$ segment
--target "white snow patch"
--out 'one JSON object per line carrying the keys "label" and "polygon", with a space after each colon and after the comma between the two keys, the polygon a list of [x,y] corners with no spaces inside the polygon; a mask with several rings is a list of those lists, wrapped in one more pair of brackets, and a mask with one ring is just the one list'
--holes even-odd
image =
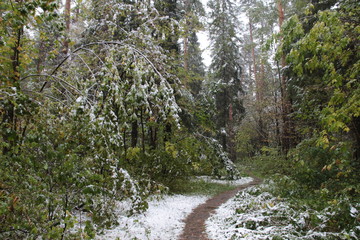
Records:
{"label": "white snow patch", "polygon": [[[325,223],[329,220],[328,216],[332,214],[326,208],[322,211],[318,211],[308,208],[302,210],[294,209],[286,199],[281,199],[274,196],[265,190],[270,186],[263,184],[258,187],[250,187],[239,193],[218,208],[209,218],[206,222],[206,231],[210,239],[219,240],[243,239],[246,240],[261,240],[277,238],[284,239],[296,239],[300,240],[319,239],[359,239],[356,235],[357,230],[356,226],[353,230],[338,232],[327,232]],[[306,227],[307,223],[311,217],[315,216],[320,222],[315,228],[311,229]],[[350,214],[354,215],[360,211],[355,207],[350,207]]]}
{"label": "white snow patch", "polygon": [[[194,208],[203,203],[210,197],[206,196],[194,196],[175,195],[171,196],[166,196],[160,200],[154,199],[150,201],[148,210],[142,214],[134,215],[130,217],[119,215],[118,221],[120,225],[113,229],[109,230],[105,230],[104,234],[96,236],[96,239],[100,240],[111,239],[132,240],[132,239],[151,240],[162,240],[177,239],[181,233],[185,225],[183,221],[192,211]],[[121,206],[125,203],[119,203],[119,208],[123,210],[127,206]]]}
{"label": "white snow patch", "polygon": [[358,213],[359,213],[357,209],[355,207],[351,206],[350,211],[350,215],[353,217],[357,217]]}
{"label": "white snow patch", "polygon": [[290,224],[272,223],[272,217],[281,217],[286,213],[280,210],[283,209],[287,206],[281,202],[277,202],[277,199],[267,192],[264,192],[257,196],[250,195],[249,192],[255,188],[252,187],[238,194],[219,207],[216,211],[206,222],[206,230],[210,239],[220,239],[224,240],[237,239],[247,239],[255,240],[270,239],[269,236],[281,235],[285,239],[291,239],[295,236],[288,234],[294,231],[294,226]]}
{"label": "white snow patch", "polygon": [[199,179],[203,180],[207,182],[223,184],[236,185],[241,185],[249,183],[254,180],[250,177],[243,177],[239,179],[235,180],[230,180],[216,179],[212,178],[209,176],[198,176],[197,179]]}

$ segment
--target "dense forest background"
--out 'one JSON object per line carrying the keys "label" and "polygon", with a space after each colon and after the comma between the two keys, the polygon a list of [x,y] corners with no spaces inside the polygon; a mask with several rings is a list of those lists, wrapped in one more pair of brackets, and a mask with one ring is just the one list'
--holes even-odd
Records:
{"label": "dense forest background", "polygon": [[[0,6],[0,236],[8,239],[35,238],[49,239],[92,238],[97,230],[115,224],[114,208],[116,201],[130,200],[134,212],[145,210],[148,195],[175,189],[180,180],[196,175],[211,175],[235,179],[241,175],[235,164],[264,175],[282,174],[289,176],[280,183],[284,189],[291,189],[286,194],[320,207],[332,205],[338,207],[338,214],[329,225],[329,231],[337,231],[358,223],[360,217],[344,215],[342,211],[358,204],[360,189],[360,101],[359,60],[360,6],[358,0],[274,0],[209,0],[206,7],[198,0],[2,0]],[[206,31],[209,37],[212,61],[209,67],[204,66],[198,35],[199,31]],[[76,213],[87,212],[91,218],[81,230],[74,231]]]}

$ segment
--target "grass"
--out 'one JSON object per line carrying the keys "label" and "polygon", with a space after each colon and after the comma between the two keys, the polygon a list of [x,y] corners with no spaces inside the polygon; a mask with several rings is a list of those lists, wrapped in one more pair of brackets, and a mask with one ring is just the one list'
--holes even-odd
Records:
{"label": "grass", "polygon": [[291,160],[285,158],[285,156],[278,154],[280,155],[263,155],[255,156],[251,158],[246,158],[239,161],[236,164],[240,172],[250,172],[254,176],[262,178],[268,178],[277,174],[284,175],[289,175],[293,169]]}
{"label": "grass", "polygon": [[237,186],[232,185],[228,184],[212,183],[202,180],[198,179],[194,180],[195,179],[180,179],[173,182],[170,187],[170,192],[175,194],[194,195],[205,195],[214,196],[222,192],[235,189]]}

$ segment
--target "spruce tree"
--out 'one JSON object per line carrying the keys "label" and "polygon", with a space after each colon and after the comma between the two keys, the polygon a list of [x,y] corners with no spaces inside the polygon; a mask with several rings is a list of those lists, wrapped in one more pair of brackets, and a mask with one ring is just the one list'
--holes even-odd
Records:
{"label": "spruce tree", "polygon": [[209,26],[211,44],[212,58],[212,62],[210,66],[210,71],[213,80],[216,84],[216,89],[215,93],[217,114],[216,121],[218,136],[224,149],[231,153],[231,157],[235,159],[235,151],[233,143],[234,127],[235,123],[241,119],[244,112],[242,100],[241,66],[239,48],[240,42],[236,33],[237,19],[234,15],[235,6],[233,1],[229,0],[210,0],[209,5],[211,10],[210,15],[211,20]]}

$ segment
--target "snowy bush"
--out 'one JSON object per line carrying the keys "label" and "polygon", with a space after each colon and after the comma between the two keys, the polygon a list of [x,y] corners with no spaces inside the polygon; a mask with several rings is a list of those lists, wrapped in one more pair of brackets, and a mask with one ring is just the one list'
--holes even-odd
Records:
{"label": "snowy bush", "polygon": [[[272,183],[258,187],[253,187],[241,192],[218,209],[215,214],[211,216],[207,222],[207,232],[212,239],[313,239],[358,239],[359,233],[359,224],[356,219],[359,217],[360,204],[353,205],[345,202],[335,205],[326,207],[321,210],[315,210],[306,205],[298,205],[300,202],[295,203],[275,196],[269,192],[274,187]],[[337,222],[333,217],[340,213],[348,215],[354,221],[350,228],[335,229],[331,226]],[[339,209],[341,205],[346,205],[346,212]]]}

